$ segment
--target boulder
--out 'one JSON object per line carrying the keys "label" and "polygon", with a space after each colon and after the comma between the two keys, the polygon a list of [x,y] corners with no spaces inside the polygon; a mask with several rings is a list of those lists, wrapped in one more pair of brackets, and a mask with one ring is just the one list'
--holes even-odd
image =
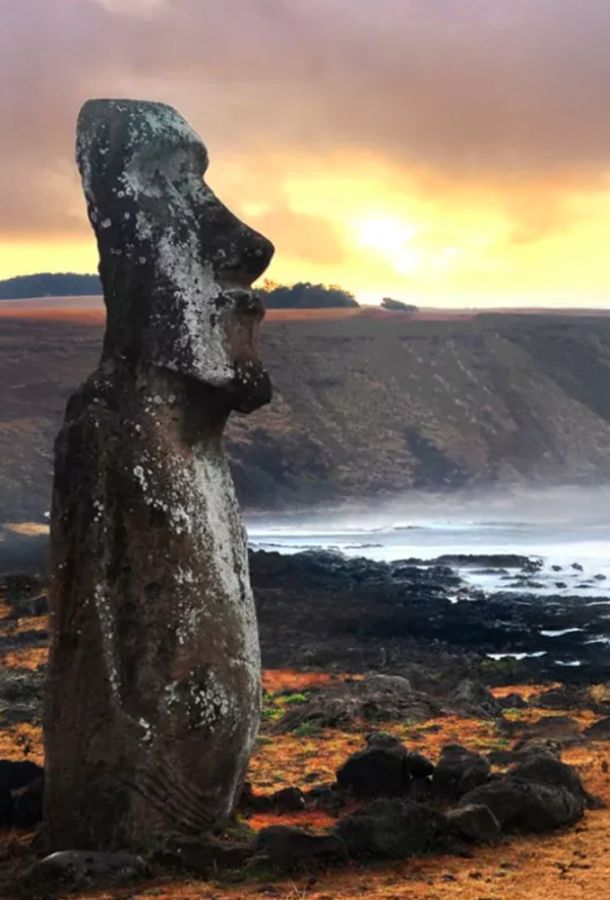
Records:
{"label": "boulder", "polygon": [[346,797],[337,784],[322,784],[313,788],[305,794],[307,804],[317,809],[323,810],[332,815],[337,814],[346,804]]}
{"label": "boulder", "polygon": [[487,688],[479,682],[471,679],[465,679],[458,684],[453,692],[449,695],[446,707],[452,711],[455,711],[462,715],[481,717],[490,716],[495,717],[501,713],[502,707]]}
{"label": "boulder", "polygon": [[276,792],[270,796],[272,808],[280,812],[296,812],[305,808],[305,797],[303,793],[299,788],[293,787],[287,787]]}
{"label": "boulder", "polygon": [[384,859],[402,859],[414,854],[426,853],[433,849],[445,826],[442,815],[426,806],[408,800],[394,799],[380,799],[373,802],[351,814],[340,819],[333,832],[341,838],[353,858],[370,857]]}
{"label": "boulder", "polygon": [[504,832],[539,833],[575,823],[582,817],[589,800],[575,769],[562,763],[556,756],[544,751],[538,751],[527,755],[525,760],[512,768],[507,775],[480,786],[464,795],[460,801],[460,806],[485,805],[494,815]]}
{"label": "boulder", "polygon": [[373,745],[355,753],[337,770],[337,781],[340,788],[351,793],[358,798],[387,797],[400,797],[407,791],[411,781],[411,776],[407,767],[407,749],[400,744],[391,746]]}
{"label": "boulder", "polygon": [[585,805],[563,788],[523,781],[515,778],[503,778],[479,787],[462,797],[461,803],[487,806],[498,821],[502,829],[507,832],[534,833],[544,832],[566,825],[572,825],[582,817]]}
{"label": "boulder", "polygon": [[[42,797],[42,781],[44,773],[42,768],[36,764],[28,760],[15,761],[11,760],[0,760],[0,827],[14,827],[29,828],[30,824],[19,824],[23,822],[29,822],[30,818],[35,815],[36,807],[35,796]],[[21,792],[39,783],[40,787],[32,787],[32,793],[27,793],[21,800]],[[19,823],[15,818],[16,805],[20,807],[19,818]],[[38,816],[32,825],[39,821]],[[30,809],[29,815],[25,808]]]}
{"label": "boulder", "polygon": [[277,825],[262,829],[258,834],[255,845],[256,858],[265,860],[273,867],[283,871],[308,868],[312,865],[347,860],[347,851],[345,845],[341,838],[335,834],[318,835],[310,833],[296,827]]}
{"label": "boulder", "polygon": [[521,735],[521,742],[514,749],[520,749],[529,741],[551,740],[561,745],[571,744],[577,742],[581,739],[581,728],[577,721],[567,716],[546,716],[535,722],[519,727],[519,731]]}
{"label": "boulder", "polygon": [[449,811],[446,815],[447,826],[451,833],[478,843],[495,844],[501,840],[502,832],[499,823],[491,809],[484,805],[468,804]]}
{"label": "boulder", "polygon": [[389,748],[402,747],[402,742],[400,738],[388,732],[380,731],[376,731],[366,735],[365,739],[368,746],[372,746]]}
{"label": "boulder", "polygon": [[459,745],[446,745],[442,750],[441,755],[434,772],[433,783],[435,790],[440,794],[448,798],[458,799],[464,794],[487,781],[490,775],[490,765],[488,760],[484,757]]}
{"label": "boulder", "polygon": [[360,724],[362,720],[370,723],[406,719],[420,722],[443,714],[438,702],[422,692],[414,690],[409,680],[400,676],[372,675],[361,680],[347,681],[326,685],[311,693],[308,701],[297,706],[282,717],[277,727],[280,732],[291,731],[305,724],[332,728]]}
{"label": "boulder", "polygon": [[434,774],[435,770],[434,764],[423,755],[416,751],[408,751],[407,754],[406,766],[409,773],[413,779],[419,779],[428,778]]}
{"label": "boulder", "polygon": [[250,783],[245,783],[239,802],[239,808],[246,811],[255,812],[277,811],[282,812],[295,812],[305,808],[305,796],[299,788],[293,787],[287,787],[269,795],[255,793]]}
{"label": "boulder", "polygon": [[359,798],[390,797],[400,797],[406,793],[415,779],[426,779],[434,773],[434,765],[420,753],[408,751],[399,738],[384,732],[377,732],[367,736],[367,747],[351,755],[348,759],[337,771],[337,782],[339,787]]}
{"label": "boulder", "polygon": [[44,779],[39,778],[29,784],[12,792],[13,814],[13,826],[18,829],[32,829],[42,821],[43,811]]}
{"label": "boulder", "polygon": [[28,760],[17,761],[9,760],[0,760],[0,790],[6,790],[11,791],[22,788],[43,777],[44,773],[43,769],[38,765]]}
{"label": "boulder", "polygon": [[201,839],[175,838],[169,840],[164,848],[156,855],[156,859],[164,865],[183,867],[206,876],[211,874],[221,869],[238,869],[244,866],[253,854],[254,849],[252,844],[240,842],[224,841],[209,836]]}
{"label": "boulder", "polygon": [[148,866],[142,857],[130,853],[120,852],[73,851],[68,850],[54,853],[35,863],[25,875],[24,886],[29,896],[49,898],[56,895],[58,891],[84,890],[96,887],[113,887],[147,877],[150,873]]}
{"label": "boulder", "polygon": [[592,700],[589,688],[585,686],[567,684],[538,693],[531,697],[531,705],[547,709],[557,709],[561,710],[589,708],[591,704]]}

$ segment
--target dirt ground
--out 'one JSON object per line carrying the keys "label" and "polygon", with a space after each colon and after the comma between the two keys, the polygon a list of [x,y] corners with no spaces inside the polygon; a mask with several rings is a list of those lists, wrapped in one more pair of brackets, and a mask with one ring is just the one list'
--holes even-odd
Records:
{"label": "dirt ground", "polygon": [[[468,858],[433,856],[365,866],[354,864],[276,881],[255,879],[234,884],[227,880],[209,881],[160,879],[135,887],[70,895],[101,900],[122,900],[153,897],[180,900],[269,897],[284,900],[303,898],[310,900],[346,900],[350,898],[429,900],[557,900],[578,900],[585,897],[596,900],[610,897],[610,808],[590,811],[575,828],[542,837],[517,838],[495,848],[474,848]],[[333,779],[335,771],[349,753],[361,748],[370,726],[344,730],[326,729],[302,735],[276,733],[274,724],[289,705],[302,702],[308,690],[339,677],[326,673],[273,670],[264,672],[265,707],[261,733],[248,776],[256,792],[268,793],[286,786],[310,787],[312,783]],[[497,732],[494,721],[447,716],[422,723],[386,722],[382,727],[399,735],[408,746],[435,760],[444,743],[458,742],[480,753],[509,747],[513,743]],[[610,804],[610,780],[607,743],[589,743],[564,750],[563,760],[578,767],[588,790]],[[0,758],[43,760],[41,730],[38,725],[20,724],[0,731]],[[257,814],[244,821],[254,830],[273,824],[296,824],[315,831],[332,825],[334,820],[321,811],[286,814]],[[527,724],[548,715],[569,715],[583,727],[600,718],[589,711],[529,709],[506,711],[506,718]],[[0,864],[30,859],[31,834],[11,832],[3,836]],[[2,665],[31,670],[44,663],[45,652],[39,648],[25,648],[4,657]],[[515,691],[527,699],[542,686],[512,685],[493,689],[496,696]],[[2,619],[2,629],[45,628],[45,617],[15,623]]]}

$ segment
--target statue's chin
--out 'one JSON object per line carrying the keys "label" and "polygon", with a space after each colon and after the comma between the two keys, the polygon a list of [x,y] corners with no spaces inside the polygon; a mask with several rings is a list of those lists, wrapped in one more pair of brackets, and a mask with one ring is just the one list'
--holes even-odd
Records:
{"label": "statue's chin", "polygon": [[249,413],[270,402],[272,395],[271,381],[267,372],[259,362],[249,361],[235,364],[235,376],[226,391],[232,410],[243,413]]}

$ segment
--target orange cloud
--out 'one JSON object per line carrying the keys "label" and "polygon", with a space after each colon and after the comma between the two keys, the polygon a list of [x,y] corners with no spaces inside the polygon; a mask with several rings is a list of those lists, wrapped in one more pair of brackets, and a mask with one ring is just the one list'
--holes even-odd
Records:
{"label": "orange cloud", "polygon": [[[270,235],[279,248],[271,275],[283,278],[339,281],[364,295],[389,292],[447,302],[472,296],[476,303],[490,298],[581,298],[584,284],[591,302],[603,302],[610,286],[601,251],[610,237],[607,178],[610,167],[610,121],[608,117],[610,6],[605,0],[397,0],[303,0],[133,0],[22,0],[5,5],[0,41],[0,113],[3,125],[0,149],[0,276],[44,267],[90,269],[95,256],[72,158],[74,121],[80,104],[90,96],[143,96],[168,101],[185,113],[207,142],[211,155],[210,182],[224,200]],[[394,258],[360,242],[359,222],[376,218],[416,228],[411,247]]]}

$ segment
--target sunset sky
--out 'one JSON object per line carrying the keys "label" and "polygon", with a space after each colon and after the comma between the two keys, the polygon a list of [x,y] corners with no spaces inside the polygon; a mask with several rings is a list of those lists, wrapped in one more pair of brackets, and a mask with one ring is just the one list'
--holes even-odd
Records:
{"label": "sunset sky", "polygon": [[0,0],[0,278],[40,271],[93,271],[98,263],[73,160],[74,123],[81,103],[92,95],[158,99],[174,105],[192,122],[207,144],[212,162],[206,179],[228,206],[275,242],[277,255],[267,275],[280,282],[307,280],[341,284],[369,303],[387,295],[424,305],[610,306],[610,0],[17,0]]}

